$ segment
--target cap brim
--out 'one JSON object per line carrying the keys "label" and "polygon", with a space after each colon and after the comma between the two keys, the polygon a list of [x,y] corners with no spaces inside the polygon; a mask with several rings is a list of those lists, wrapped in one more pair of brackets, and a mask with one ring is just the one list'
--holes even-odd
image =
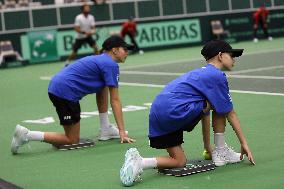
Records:
{"label": "cap brim", "polygon": [[128,50],[134,50],[135,46],[134,45],[126,44],[123,46]]}
{"label": "cap brim", "polygon": [[242,55],[244,50],[245,49],[232,49],[228,51],[230,52],[228,53],[232,53],[232,57],[238,57]]}

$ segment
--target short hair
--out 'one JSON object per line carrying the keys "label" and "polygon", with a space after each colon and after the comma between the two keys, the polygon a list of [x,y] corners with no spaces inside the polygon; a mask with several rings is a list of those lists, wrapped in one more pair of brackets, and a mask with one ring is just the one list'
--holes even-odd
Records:
{"label": "short hair", "polygon": [[80,7],[81,11],[82,13],[83,11],[86,6],[91,6],[88,4],[84,4]]}

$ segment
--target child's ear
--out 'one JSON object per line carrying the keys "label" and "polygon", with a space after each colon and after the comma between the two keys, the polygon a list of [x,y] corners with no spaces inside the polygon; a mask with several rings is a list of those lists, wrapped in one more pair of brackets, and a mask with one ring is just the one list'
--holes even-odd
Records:
{"label": "child's ear", "polygon": [[221,62],[222,57],[222,53],[220,51],[218,54],[218,58]]}
{"label": "child's ear", "polygon": [[117,53],[117,49],[116,48],[112,48],[112,52],[115,56]]}

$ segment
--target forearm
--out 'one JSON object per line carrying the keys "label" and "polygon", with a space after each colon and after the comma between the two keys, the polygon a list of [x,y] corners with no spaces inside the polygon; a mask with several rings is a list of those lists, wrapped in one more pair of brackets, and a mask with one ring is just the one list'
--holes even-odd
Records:
{"label": "forearm", "polygon": [[82,29],[78,26],[76,26],[75,29],[76,32],[79,33],[85,34],[85,32],[81,30]]}
{"label": "forearm", "polygon": [[247,142],[242,130],[239,119],[238,119],[237,115],[233,109],[232,111],[227,114],[227,118],[229,122],[234,130],[239,140],[242,145],[247,144]]}
{"label": "forearm", "polygon": [[95,34],[96,32],[96,28],[92,28],[91,33],[91,34]]}
{"label": "forearm", "polygon": [[96,27],[94,26],[92,27],[91,28],[91,29],[89,33],[91,35],[95,34],[96,32]]}
{"label": "forearm", "polygon": [[114,115],[118,128],[121,131],[125,131],[124,124],[122,109],[122,107],[119,99],[113,99],[115,100],[111,100],[111,105]]}
{"label": "forearm", "polygon": [[204,149],[209,150],[210,148],[210,114],[208,115],[204,115],[202,119],[202,129],[203,137]]}

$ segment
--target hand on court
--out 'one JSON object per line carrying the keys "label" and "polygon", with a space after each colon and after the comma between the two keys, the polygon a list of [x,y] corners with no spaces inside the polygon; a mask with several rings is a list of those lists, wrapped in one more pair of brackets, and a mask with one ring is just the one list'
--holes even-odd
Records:
{"label": "hand on court", "polygon": [[120,139],[121,144],[122,143],[126,142],[131,143],[135,142],[135,140],[131,138],[127,137],[129,136],[124,132],[126,131],[119,131],[121,141]]}
{"label": "hand on court", "polygon": [[255,165],[255,163],[251,152],[248,146],[249,145],[241,145],[241,157],[239,158],[243,159],[243,155],[245,154],[250,162],[251,162],[252,165]]}

